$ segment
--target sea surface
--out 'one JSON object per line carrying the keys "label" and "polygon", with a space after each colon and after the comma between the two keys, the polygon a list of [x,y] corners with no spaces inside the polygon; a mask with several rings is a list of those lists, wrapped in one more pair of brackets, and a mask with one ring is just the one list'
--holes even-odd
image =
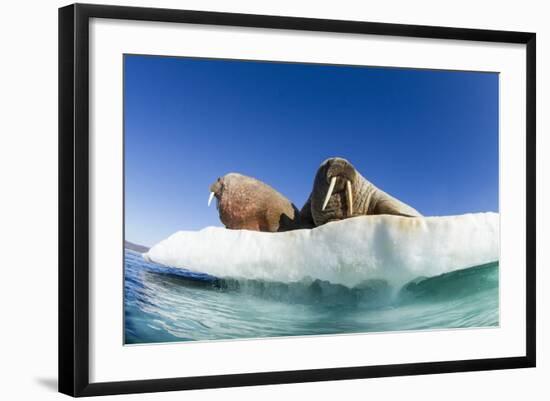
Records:
{"label": "sea surface", "polygon": [[234,339],[352,333],[463,328],[499,326],[499,267],[497,262],[469,268],[429,278],[420,277],[399,288],[391,288],[385,281],[371,280],[353,288],[314,279],[291,283],[279,283],[250,280],[223,279],[178,268],[172,268],[145,261],[139,253],[126,248],[124,269],[125,279],[124,305],[125,309],[125,344]]}

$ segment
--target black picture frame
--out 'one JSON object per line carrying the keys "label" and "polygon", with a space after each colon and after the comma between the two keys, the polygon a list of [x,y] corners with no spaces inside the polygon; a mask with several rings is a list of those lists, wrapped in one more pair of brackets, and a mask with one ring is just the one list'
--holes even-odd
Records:
{"label": "black picture frame", "polygon": [[[74,4],[59,9],[59,343],[59,391],[72,396],[85,396],[227,387],[395,376],[534,367],[536,363],[536,295],[535,290],[536,270],[535,250],[536,238],[535,161],[536,132],[536,33],[455,28],[273,16],[98,5]],[[526,318],[526,355],[516,357],[386,365],[221,375],[112,382],[90,383],[89,378],[89,210],[89,105],[88,101],[89,89],[88,63],[89,59],[89,20],[94,17],[99,18],[199,24],[378,35],[526,44],[526,50],[526,190]]]}

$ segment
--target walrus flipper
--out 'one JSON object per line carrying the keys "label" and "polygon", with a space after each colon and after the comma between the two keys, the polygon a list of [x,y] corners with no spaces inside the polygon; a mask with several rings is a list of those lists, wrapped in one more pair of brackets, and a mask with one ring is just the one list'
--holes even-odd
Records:
{"label": "walrus flipper", "polygon": [[376,204],[375,210],[375,214],[382,214],[395,215],[407,217],[420,217],[422,216],[417,210],[402,202],[394,198],[389,195],[388,194],[386,199],[379,200]]}
{"label": "walrus flipper", "polygon": [[311,194],[310,196],[302,208],[300,212],[300,228],[314,228],[315,224],[311,210]]}

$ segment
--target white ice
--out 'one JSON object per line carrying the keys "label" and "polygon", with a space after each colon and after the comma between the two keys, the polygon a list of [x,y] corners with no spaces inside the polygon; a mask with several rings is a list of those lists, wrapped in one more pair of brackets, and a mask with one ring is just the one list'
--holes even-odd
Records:
{"label": "white ice", "polygon": [[456,270],[499,260],[499,215],[495,213],[477,213],[454,216],[411,218],[383,215],[363,216],[330,223],[311,230],[299,230],[281,233],[270,233],[210,227],[197,231],[179,231],[152,247],[144,256],[147,260],[174,267],[179,267],[220,277],[244,278],[283,282],[298,281],[306,277],[324,280],[352,287],[368,279],[383,279],[397,286],[420,276],[429,277]]}

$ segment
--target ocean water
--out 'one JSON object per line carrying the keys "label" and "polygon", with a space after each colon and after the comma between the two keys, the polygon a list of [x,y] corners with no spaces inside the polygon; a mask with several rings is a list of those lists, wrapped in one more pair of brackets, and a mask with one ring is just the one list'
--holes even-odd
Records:
{"label": "ocean water", "polygon": [[392,287],[384,280],[368,280],[351,287],[311,278],[286,283],[257,280],[219,279],[210,275],[191,272],[181,268],[173,268],[146,261],[139,253],[126,249],[124,266],[125,282],[124,302],[125,312],[125,344],[134,344],[200,340],[213,340],[333,334],[499,326],[499,267],[497,262],[472,267],[428,278],[419,277],[398,288]]}

